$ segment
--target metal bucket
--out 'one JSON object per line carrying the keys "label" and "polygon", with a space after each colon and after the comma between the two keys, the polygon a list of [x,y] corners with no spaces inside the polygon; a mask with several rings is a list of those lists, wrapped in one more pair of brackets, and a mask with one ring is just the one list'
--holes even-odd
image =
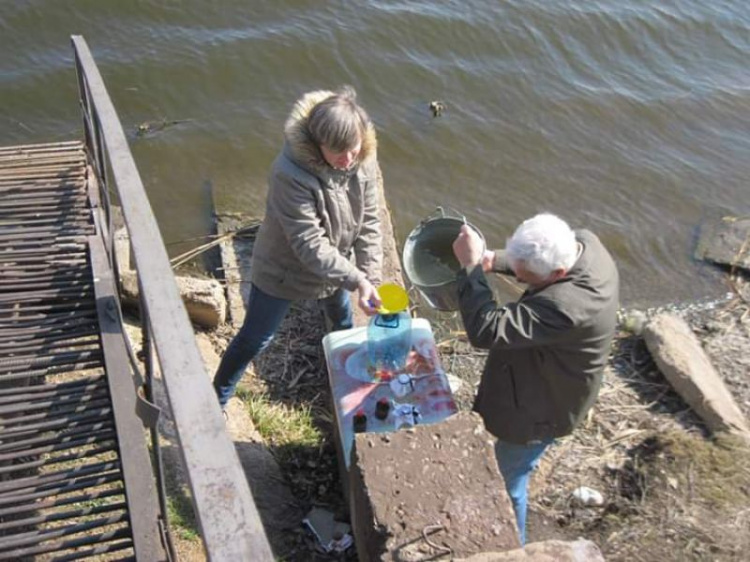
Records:
{"label": "metal bucket", "polygon": [[438,207],[434,213],[421,221],[419,225],[411,231],[405,242],[402,256],[405,273],[412,285],[416,287],[429,305],[437,310],[453,311],[458,309],[458,296],[456,276],[461,267],[453,252],[452,245],[459,233],[462,226],[466,224],[476,231],[484,243],[484,237],[476,227],[466,222],[464,215],[452,210],[453,215],[448,215],[442,207]]}

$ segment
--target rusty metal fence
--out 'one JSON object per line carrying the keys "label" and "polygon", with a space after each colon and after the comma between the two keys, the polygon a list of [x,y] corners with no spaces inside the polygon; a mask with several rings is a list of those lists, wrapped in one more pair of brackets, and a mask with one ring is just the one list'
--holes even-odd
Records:
{"label": "rusty metal fence", "polygon": [[[110,193],[115,194],[121,207],[131,243],[132,254],[139,283],[139,295],[146,353],[143,393],[147,400],[154,369],[158,368],[161,373],[188,477],[195,514],[208,558],[217,561],[260,561],[274,559],[247,481],[233,444],[225,429],[225,423],[197,347],[193,331],[179,294],[165,248],[125,135],[95,62],[83,37],[72,36],[85,129],[85,147],[90,160],[90,171],[96,178],[99,187],[90,197],[95,207],[95,221],[101,244],[97,259],[107,262],[110,271],[117,271],[109,201]],[[116,290],[97,294],[98,306],[117,307]],[[114,288],[117,278],[116,272],[109,286]]]}

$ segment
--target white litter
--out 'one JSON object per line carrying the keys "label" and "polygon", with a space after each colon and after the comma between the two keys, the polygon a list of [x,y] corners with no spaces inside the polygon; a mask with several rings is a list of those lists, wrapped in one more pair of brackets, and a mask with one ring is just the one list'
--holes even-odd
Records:
{"label": "white litter", "polygon": [[601,493],[594,489],[587,487],[579,487],[572,492],[572,496],[583,506],[602,506],[604,503],[604,499]]}

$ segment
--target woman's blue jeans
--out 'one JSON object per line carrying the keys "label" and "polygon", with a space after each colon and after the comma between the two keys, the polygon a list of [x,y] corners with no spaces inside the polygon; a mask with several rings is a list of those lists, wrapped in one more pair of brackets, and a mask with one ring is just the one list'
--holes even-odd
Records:
{"label": "woman's blue jeans", "polygon": [[[252,285],[248,301],[245,319],[241,328],[229,345],[221,361],[213,382],[221,407],[225,407],[230,398],[234,395],[237,385],[249,364],[255,356],[267,347],[288,312],[292,301],[271,296]],[[317,301],[329,320],[333,331],[352,328],[352,312],[348,290],[339,289],[332,296]]]}
{"label": "woman's blue jeans", "polygon": [[496,455],[500,471],[504,478],[507,492],[511,499],[516,516],[517,523],[521,545],[525,545],[526,539],[525,527],[526,523],[528,486],[531,474],[537,466],[547,447],[554,442],[554,438],[526,444],[519,445],[497,440],[495,447]]}

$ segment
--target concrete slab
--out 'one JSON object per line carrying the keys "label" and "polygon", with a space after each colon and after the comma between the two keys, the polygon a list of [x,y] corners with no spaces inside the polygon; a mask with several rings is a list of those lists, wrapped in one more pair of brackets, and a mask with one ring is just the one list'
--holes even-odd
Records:
{"label": "concrete slab", "polygon": [[360,561],[400,561],[438,559],[442,555],[461,558],[488,551],[503,551],[520,548],[514,514],[495,460],[491,436],[485,431],[482,420],[477,414],[467,412],[457,414],[440,423],[415,427],[386,434],[359,433],[356,437],[351,471],[352,485],[352,520]]}
{"label": "concrete slab", "polygon": [[457,562],[604,562],[604,558],[599,548],[593,542],[583,539],[579,539],[571,542],[555,540],[527,544],[525,548],[502,552],[491,552],[480,554],[456,561]]}
{"label": "concrete slab", "polygon": [[750,271],[750,217],[725,217],[718,222],[702,226],[700,236],[695,253],[696,258],[713,262],[722,265],[739,267]]}
{"label": "concrete slab", "polygon": [[705,422],[711,431],[726,431],[739,434],[746,437],[750,436],[750,429],[747,421],[703,349],[698,339],[683,319],[671,313],[663,313],[653,318],[645,327],[643,335],[648,348],[660,370],[674,388]]}

